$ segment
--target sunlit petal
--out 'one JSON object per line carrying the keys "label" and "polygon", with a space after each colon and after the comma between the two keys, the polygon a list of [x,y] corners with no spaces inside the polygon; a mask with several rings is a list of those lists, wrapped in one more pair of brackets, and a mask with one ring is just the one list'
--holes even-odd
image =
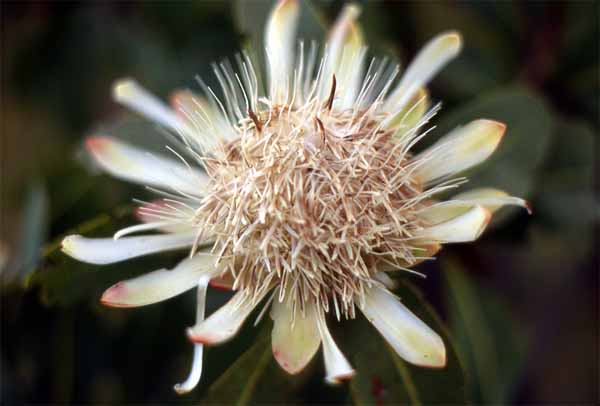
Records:
{"label": "sunlit petal", "polygon": [[413,364],[426,367],[439,368],[446,365],[446,351],[442,338],[430,328],[402,304],[394,295],[382,288],[374,286],[368,289],[365,295],[365,304],[362,310],[366,317],[375,327],[398,354],[403,359]]}
{"label": "sunlit petal", "polygon": [[495,150],[499,144],[504,134],[506,126],[500,122],[480,119],[472,122],[451,132],[442,138],[432,146],[413,158],[417,166],[415,172],[416,177],[426,183],[432,182],[467,169],[485,161]]}
{"label": "sunlit petal", "polygon": [[114,263],[133,258],[160,252],[186,248],[192,245],[196,236],[194,232],[184,234],[160,235],[129,237],[116,240],[112,238],[88,238],[78,235],[71,235],[62,240],[61,247],[62,251],[68,255],[80,261],[95,264],[107,264]]}
{"label": "sunlit petal", "polygon": [[280,366],[290,374],[295,374],[299,372],[307,365],[319,348],[321,342],[321,338],[318,331],[316,314],[312,303],[307,302],[304,314],[297,308],[295,316],[292,306],[291,301],[286,299],[282,302],[275,300],[271,309],[271,316],[274,322],[272,334],[272,348],[274,356]]}
{"label": "sunlit petal", "polygon": [[290,85],[290,77],[294,60],[294,44],[297,24],[300,12],[300,6],[297,0],[280,0],[272,11],[267,23],[265,34],[265,44],[267,55],[267,61],[269,69],[270,97],[277,102],[282,102],[287,98]]}
{"label": "sunlit petal", "polygon": [[144,185],[159,187],[169,191],[181,192],[192,195],[199,195],[205,192],[209,179],[206,174],[196,169],[187,166],[182,162],[177,161],[144,151],[112,137],[102,136],[91,136],[86,139],[86,147],[96,161],[105,171],[118,178]]}
{"label": "sunlit petal", "polygon": [[188,337],[194,342],[210,345],[217,344],[229,340],[237,333],[248,316],[268,291],[266,288],[261,295],[253,299],[244,291],[240,291],[235,294],[232,299],[205,320],[188,329],[187,332]]}
{"label": "sunlit petal", "polygon": [[398,85],[388,98],[384,107],[390,111],[401,111],[417,91],[428,83],[437,72],[451,60],[457,56],[462,47],[462,40],[459,33],[455,32],[449,32],[438,35],[427,43],[417,55],[408,67]]}
{"label": "sunlit petal", "polygon": [[102,304],[113,307],[135,307],[148,305],[172,298],[194,287],[202,277],[208,278],[217,271],[215,264],[216,259],[213,255],[200,253],[193,257],[184,260],[171,270],[162,269],[144,274],[134,278],[119,282],[105,291],[101,298]]}
{"label": "sunlit petal", "polygon": [[468,242],[476,240],[485,229],[491,218],[491,213],[486,209],[480,206],[475,206],[465,213],[444,222],[425,228],[416,234],[416,239],[427,240],[431,240],[443,243],[453,243]]}
{"label": "sunlit petal", "polygon": [[480,188],[458,194],[446,201],[435,204],[419,212],[418,216],[426,221],[430,224],[436,224],[444,222],[463,214],[475,206],[481,206],[488,210],[492,214],[504,206],[510,205],[523,207],[530,211],[529,204],[523,199],[509,195],[505,192],[497,189],[489,188]]}

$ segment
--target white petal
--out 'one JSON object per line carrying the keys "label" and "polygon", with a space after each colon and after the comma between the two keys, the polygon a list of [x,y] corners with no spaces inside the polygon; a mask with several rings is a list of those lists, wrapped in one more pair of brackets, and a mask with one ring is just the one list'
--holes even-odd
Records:
{"label": "white petal", "polygon": [[321,336],[326,373],[326,381],[331,384],[338,384],[345,380],[352,378],[355,372],[350,364],[333,339],[327,327],[323,313],[318,313],[317,315],[318,329]]}
{"label": "white petal", "polygon": [[65,238],[62,242],[61,250],[68,255],[83,262],[95,264],[108,264],[154,253],[190,247],[193,243],[196,236],[194,232],[185,234],[163,235],[158,235],[131,237],[115,240],[112,238],[88,238],[78,235],[72,235]]}
{"label": "white petal", "polygon": [[332,87],[332,78],[335,73],[338,92],[341,96],[341,108],[351,107],[359,90],[363,67],[364,45],[363,35],[356,21],[360,13],[360,8],[355,4],[350,4],[345,6],[333,27],[330,33],[327,45],[327,62],[322,74],[321,87],[321,97],[327,97]]}
{"label": "white petal", "polygon": [[306,304],[305,313],[303,316],[297,308],[295,316],[289,299],[282,302],[275,300],[271,309],[271,316],[274,322],[274,326],[272,332],[272,348],[275,359],[284,370],[291,374],[295,374],[301,371],[313,357],[317,351],[321,342],[320,336],[318,332],[317,323],[314,307],[311,303]]}
{"label": "white petal", "polygon": [[265,44],[267,55],[269,71],[270,95],[272,100],[276,102],[285,102],[288,95],[290,83],[290,77],[293,65],[294,45],[297,24],[300,12],[300,8],[297,0],[280,0],[273,9],[270,15],[266,26],[265,37]]}
{"label": "white petal", "polygon": [[531,208],[529,203],[524,199],[512,196],[502,190],[491,188],[478,188],[472,190],[463,192],[453,196],[450,200],[453,202],[463,202],[469,204],[476,204],[484,207],[493,213],[506,205],[513,205],[520,206],[526,209],[531,213]]}
{"label": "white petal", "polygon": [[171,159],[155,155],[127,144],[112,137],[100,136],[94,136],[86,138],[86,147],[96,161],[105,171],[118,178],[146,185],[159,187],[169,191],[178,191],[193,195],[198,195],[205,192],[209,179],[207,175],[184,164]]}
{"label": "white petal", "polygon": [[401,357],[408,362],[420,366],[436,368],[444,367],[446,363],[446,351],[442,338],[403,305],[398,299],[385,289],[374,286],[366,291],[364,307],[361,309],[365,316],[376,328],[397,353]]}
{"label": "white petal", "polygon": [[[195,388],[199,382],[201,377],[203,360],[203,344],[194,344],[194,351],[191,371],[185,382],[174,385],[174,390],[179,394],[184,394],[189,392]],[[204,321],[206,294],[209,278],[207,277],[201,277],[198,283],[197,294],[197,299],[196,322]]]}
{"label": "white petal", "polygon": [[438,35],[427,43],[418,54],[408,67],[398,85],[388,98],[384,107],[388,111],[398,111],[404,108],[407,103],[418,89],[426,85],[439,70],[451,60],[458,55],[462,46],[462,40],[459,33],[455,32],[449,32]]}
{"label": "white petal", "polygon": [[113,97],[115,101],[126,106],[148,118],[177,132],[190,134],[192,132],[186,122],[182,120],[165,104],[155,96],[150,93],[133,80],[127,78],[116,81],[113,87]]}
{"label": "white petal", "polygon": [[101,298],[101,304],[113,307],[135,307],[148,305],[169,299],[195,287],[201,277],[209,277],[216,272],[215,257],[209,254],[198,254],[192,258],[187,258],[181,262],[173,270],[162,269],[147,273],[137,277],[117,283],[105,291]]}
{"label": "white petal", "polygon": [[484,161],[493,153],[499,144],[504,134],[506,126],[500,122],[489,120],[480,119],[471,122],[463,127],[459,127],[443,137],[432,146],[413,158],[412,162],[416,164],[414,175],[425,183],[431,182],[467,169]]}
{"label": "white petal", "polygon": [[443,243],[450,243],[469,242],[478,238],[484,230],[491,218],[491,213],[486,209],[480,206],[475,206],[465,213],[444,222],[423,229],[416,233],[415,238],[422,240],[431,240]]}
{"label": "white petal", "polygon": [[232,299],[202,322],[195,325],[187,330],[187,335],[193,342],[206,344],[208,345],[217,344],[226,341],[231,338],[237,333],[248,316],[268,291],[266,288],[262,294],[253,301],[247,296],[245,291],[239,291],[234,295]]}
{"label": "white petal", "polygon": [[497,189],[489,188],[480,188],[458,194],[451,198],[447,201],[441,202],[429,207],[418,213],[419,218],[426,220],[430,224],[436,224],[447,221],[467,212],[467,211],[475,206],[481,206],[488,210],[492,214],[505,205],[514,205],[524,207],[530,212],[529,204],[523,199],[511,196],[505,192]]}
{"label": "white petal", "polygon": [[159,221],[157,222],[150,222],[126,227],[118,231],[113,235],[113,239],[117,240],[125,236],[133,234],[144,231],[148,231],[160,229],[167,227],[173,223],[169,221]]}
{"label": "white petal", "polygon": [[397,281],[393,279],[385,272],[379,272],[375,274],[375,278],[381,282],[386,288],[392,290],[398,287],[398,285]]}
{"label": "white petal", "polygon": [[163,199],[159,199],[148,203],[145,203],[135,209],[134,213],[136,218],[145,223],[159,223],[161,220],[170,223],[163,226],[160,226],[156,229],[169,233],[187,233],[192,232],[194,228],[189,220],[193,215],[193,213],[189,213],[189,217],[186,213],[181,214],[181,207],[176,208],[180,211],[176,211],[172,204],[169,203]]}

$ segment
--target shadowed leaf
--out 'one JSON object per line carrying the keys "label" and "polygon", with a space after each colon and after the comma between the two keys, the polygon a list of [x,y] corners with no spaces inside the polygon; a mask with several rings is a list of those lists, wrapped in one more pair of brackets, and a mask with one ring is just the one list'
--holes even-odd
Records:
{"label": "shadowed leaf", "polygon": [[525,349],[523,338],[518,332],[522,331],[511,318],[509,309],[505,307],[497,295],[474,284],[456,261],[446,260],[443,264],[443,274],[447,282],[447,300],[450,314],[451,330],[456,339],[457,346],[466,363],[474,384],[470,386],[472,399],[477,403],[493,404],[503,404],[509,401],[522,368]]}
{"label": "shadowed leaf", "polygon": [[203,404],[234,404],[239,406],[257,404],[274,404],[297,403],[301,401],[304,391],[299,390],[306,381],[308,370],[296,376],[287,375],[279,366],[272,355],[271,342],[271,334],[272,324],[264,319],[262,329],[255,339],[253,345],[242,355],[212,384],[203,400]]}
{"label": "shadowed leaf", "polygon": [[46,237],[48,217],[48,197],[44,186],[41,183],[37,182],[31,185],[25,201],[24,219],[21,230],[20,242],[16,253],[8,265],[6,269],[1,269],[0,263],[0,271],[4,274],[3,283],[10,283],[14,281],[24,281],[37,265],[40,258],[40,249]]}

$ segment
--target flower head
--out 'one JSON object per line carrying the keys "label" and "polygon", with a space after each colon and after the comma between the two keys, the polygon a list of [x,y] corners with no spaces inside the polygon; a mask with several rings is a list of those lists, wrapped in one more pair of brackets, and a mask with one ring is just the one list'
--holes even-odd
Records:
{"label": "flower head", "polygon": [[[322,53],[315,44],[297,43],[294,35],[300,7],[296,0],[282,0],[274,7],[266,28],[267,92],[260,88],[258,74],[247,54],[238,55],[236,68],[228,61],[214,66],[220,93],[201,83],[204,97],[186,91],[173,94],[171,109],[130,79],[119,81],[114,88],[114,99],[168,128],[177,136],[167,149],[171,157],[151,155],[110,137],[93,136],[85,143],[98,164],[113,176],[149,186],[163,197],[141,205],[137,213],[142,223],[122,230],[111,239],[90,239],[71,235],[63,241],[63,251],[80,260],[100,265],[167,250],[188,248],[191,254],[172,270],[158,270],[111,286],[100,299],[104,305],[122,307],[140,306],[162,301],[195,287],[198,291],[197,321],[187,334],[195,344],[194,363],[188,381],[175,387],[178,392],[190,391],[200,379],[203,347],[233,338],[253,309],[264,300],[274,322],[272,342],[274,356],[283,369],[292,374],[301,371],[322,345],[328,380],[333,383],[350,377],[355,373],[328,331],[326,316],[338,320],[355,317],[358,308],[404,360],[425,367],[443,367],[447,360],[443,340],[400,302],[389,290],[394,284],[387,272],[410,271],[414,265],[435,255],[442,244],[475,241],[484,230],[493,212],[505,204],[526,206],[525,201],[494,189],[477,189],[461,193],[448,200],[439,201],[438,194],[455,189],[466,181],[456,174],[489,158],[503,137],[505,125],[481,118],[453,131],[419,154],[412,149],[429,131],[424,128],[440,107],[430,107],[425,85],[440,68],[459,53],[462,38],[454,31],[432,38],[399,79],[399,68],[383,59],[367,60],[367,50],[357,23],[358,6],[347,5],[332,29]],[[204,319],[204,303],[208,284],[236,291],[230,302]],[[152,230],[158,233],[142,236],[126,235]]]}

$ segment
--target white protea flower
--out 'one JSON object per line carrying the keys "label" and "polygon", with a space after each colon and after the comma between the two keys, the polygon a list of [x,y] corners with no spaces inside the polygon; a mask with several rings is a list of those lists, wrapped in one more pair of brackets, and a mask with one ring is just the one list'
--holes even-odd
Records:
{"label": "white protea flower", "polygon": [[[420,366],[438,368],[446,364],[446,349],[440,336],[421,321],[388,290],[394,284],[386,272],[408,271],[416,264],[433,256],[444,243],[470,242],[480,237],[493,212],[504,205],[528,206],[524,200],[490,188],[467,191],[441,202],[435,197],[466,182],[455,175],[487,159],[497,147],[506,129],[502,123],[481,118],[458,128],[418,154],[410,151],[428,132],[422,130],[440,107],[430,107],[425,84],[462,49],[458,32],[443,33],[429,41],[398,81],[399,68],[377,59],[367,60],[367,51],[356,20],[360,11],[354,4],[346,7],[333,27],[323,51],[294,40],[300,5],[294,0],[282,0],[273,9],[265,31],[268,91],[262,95],[256,70],[247,54],[238,55],[236,69],[228,61],[213,67],[221,88],[220,96],[203,83],[204,97],[187,92],[175,92],[170,108],[130,79],[115,83],[114,99],[178,134],[177,142],[167,148],[171,158],[149,154],[113,138],[101,136],[88,137],[87,148],[100,166],[115,177],[152,187],[163,198],[143,204],[137,212],[142,223],[119,231],[113,238],[91,239],[76,235],[65,238],[61,249],[70,256],[89,263],[106,264],[167,250],[188,249],[191,254],[172,270],[159,270],[115,284],[100,299],[107,306],[134,307],[160,302],[196,287],[198,292],[197,321],[187,332],[195,346],[192,370],[187,380],[174,388],[181,394],[194,388],[201,377],[203,345],[219,344],[233,337],[256,306],[265,298],[273,320],[272,349],[277,362],[291,375],[302,370],[322,345],[328,382],[335,383],[354,375],[354,370],[336,344],[327,327],[326,318],[355,318],[357,307],[404,360]],[[230,302],[205,319],[203,314],[208,284],[236,291]],[[126,236],[151,229],[156,235]]]}

